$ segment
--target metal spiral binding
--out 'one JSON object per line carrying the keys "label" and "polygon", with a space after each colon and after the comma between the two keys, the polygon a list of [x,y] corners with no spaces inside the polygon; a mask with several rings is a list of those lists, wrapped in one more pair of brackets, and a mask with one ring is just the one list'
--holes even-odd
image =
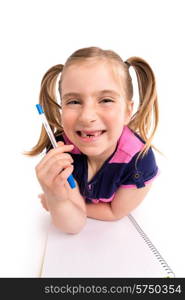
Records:
{"label": "metal spiral binding", "polygon": [[167,272],[168,276],[166,277],[175,277],[175,275],[171,268],[170,267],[162,256],[156,248],[149,238],[144,232],[134,218],[130,213],[128,216],[128,217],[135,227],[136,229],[142,237],[148,246],[159,262],[164,269]]}

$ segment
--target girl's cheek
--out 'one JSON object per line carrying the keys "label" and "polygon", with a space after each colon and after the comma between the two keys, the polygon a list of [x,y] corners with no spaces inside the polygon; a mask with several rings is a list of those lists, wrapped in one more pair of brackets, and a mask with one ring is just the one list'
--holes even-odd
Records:
{"label": "girl's cheek", "polygon": [[65,118],[64,116],[62,119],[62,123],[64,128],[67,127],[71,127],[75,119],[73,118],[75,117],[71,117],[69,114],[69,117]]}

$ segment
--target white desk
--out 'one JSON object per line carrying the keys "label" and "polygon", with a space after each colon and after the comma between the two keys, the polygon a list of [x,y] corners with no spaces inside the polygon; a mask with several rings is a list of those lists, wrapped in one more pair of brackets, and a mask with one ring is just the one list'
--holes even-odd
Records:
{"label": "white desk", "polygon": [[[46,236],[50,219],[48,213],[43,210],[36,195],[40,192],[40,187],[36,180],[33,167],[36,161],[25,159],[21,156],[13,157],[15,172],[11,177],[13,185],[7,184],[8,174],[4,173],[4,181],[2,188],[3,202],[1,199],[0,222],[0,234],[1,238],[0,259],[0,277],[38,277],[40,270],[43,254]],[[182,192],[177,192],[176,188],[171,184],[171,174],[166,166],[165,169],[156,180],[151,191],[143,202],[132,214],[136,219],[175,273],[177,277],[185,277],[185,264],[184,255],[185,251],[184,234],[185,223],[184,212],[184,196],[182,199]]]}

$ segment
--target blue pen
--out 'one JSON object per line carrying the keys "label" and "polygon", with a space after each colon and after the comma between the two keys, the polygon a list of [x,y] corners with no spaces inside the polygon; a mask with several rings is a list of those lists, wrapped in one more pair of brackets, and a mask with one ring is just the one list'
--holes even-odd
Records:
{"label": "blue pen", "polygon": [[[54,135],[48,122],[46,118],[43,110],[41,105],[40,104],[36,104],[36,107],[39,114],[42,120],[42,122],[48,135],[53,147],[55,148],[57,147],[57,143],[55,139]],[[69,183],[71,188],[75,188],[76,186],[74,179],[72,175],[72,174],[67,178],[69,179],[67,179]]]}

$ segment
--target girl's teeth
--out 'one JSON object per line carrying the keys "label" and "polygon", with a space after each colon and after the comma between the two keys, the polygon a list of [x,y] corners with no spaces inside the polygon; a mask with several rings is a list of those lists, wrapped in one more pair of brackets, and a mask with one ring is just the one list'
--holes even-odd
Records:
{"label": "girl's teeth", "polygon": [[90,137],[93,136],[94,137],[98,136],[102,134],[102,131],[98,131],[100,132],[96,132],[92,134],[87,134],[83,132],[81,132],[81,136],[84,137],[88,137],[86,136]]}
{"label": "girl's teeth", "polygon": [[81,133],[82,138],[83,137],[87,137],[88,135],[82,132]]}

